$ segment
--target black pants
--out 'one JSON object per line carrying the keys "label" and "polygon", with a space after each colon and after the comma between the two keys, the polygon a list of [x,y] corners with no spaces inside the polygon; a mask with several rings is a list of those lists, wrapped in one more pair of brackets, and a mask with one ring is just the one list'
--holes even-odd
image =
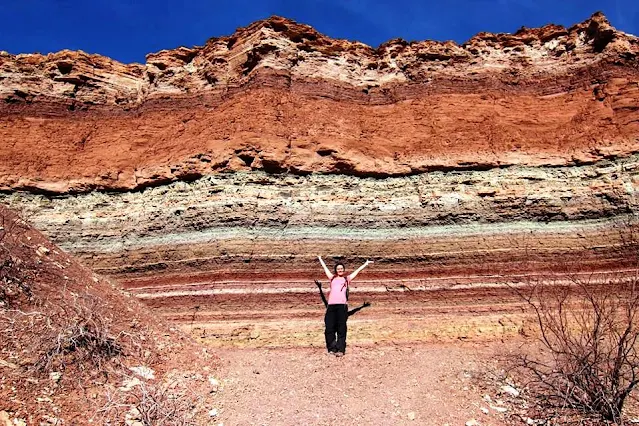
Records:
{"label": "black pants", "polygon": [[348,308],[346,304],[328,304],[325,316],[325,337],[327,349],[330,352],[341,352],[345,353],[346,346],[347,324],[347,316]]}

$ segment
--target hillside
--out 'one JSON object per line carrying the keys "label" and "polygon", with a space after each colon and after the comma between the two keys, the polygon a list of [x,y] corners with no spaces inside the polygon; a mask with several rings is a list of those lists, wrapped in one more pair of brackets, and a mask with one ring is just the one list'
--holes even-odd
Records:
{"label": "hillside", "polygon": [[171,412],[176,424],[208,424],[210,410],[215,407],[219,360],[178,330],[159,320],[129,294],[122,291],[107,279],[94,273],[61,250],[7,209],[0,206],[0,359],[0,424],[33,425],[124,424],[125,419],[150,424],[164,424],[162,418]]}

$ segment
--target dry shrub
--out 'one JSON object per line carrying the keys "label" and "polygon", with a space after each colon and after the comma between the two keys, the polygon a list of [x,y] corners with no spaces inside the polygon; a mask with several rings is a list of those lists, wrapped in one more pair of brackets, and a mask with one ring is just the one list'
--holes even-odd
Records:
{"label": "dry shrub", "polygon": [[571,284],[546,282],[538,282],[519,292],[535,313],[543,347],[548,351],[548,357],[521,356],[520,365],[532,375],[530,387],[541,405],[549,413],[564,409],[577,411],[584,416],[598,417],[602,420],[618,423],[622,422],[623,407],[639,382],[639,355],[637,351],[637,341],[639,337],[639,280],[635,277],[606,277],[584,280],[573,278]]}
{"label": "dry shrub", "polygon": [[537,356],[521,355],[518,364],[531,377],[529,387],[546,419],[574,414],[583,421],[587,419],[622,424],[624,408],[629,398],[633,397],[639,381],[639,356],[637,344],[639,337],[639,265],[636,260],[639,247],[635,222],[624,221],[618,224],[617,260],[628,269],[621,272],[581,274],[575,272],[575,265],[558,265],[567,271],[559,275],[527,276],[521,286],[511,286],[533,312],[544,353]]}
{"label": "dry shrub", "polygon": [[[14,309],[0,312],[0,322],[6,341],[3,352],[10,354],[20,354],[21,363],[31,372],[45,374],[52,371],[64,371],[70,368],[80,372],[89,371],[107,375],[109,371],[107,361],[118,360],[123,351],[119,335],[111,335],[112,318],[104,311],[97,298],[86,294],[82,296],[74,296],[69,304],[63,303],[54,307],[47,304],[37,305],[38,309],[20,310]],[[30,336],[27,340],[24,336]]]}
{"label": "dry shrub", "polygon": [[42,333],[38,333],[37,344],[37,351],[40,355],[33,367],[38,371],[47,371],[63,369],[70,365],[80,369],[90,368],[99,370],[103,370],[105,362],[122,354],[123,350],[118,341],[118,337],[111,334],[112,317],[108,314],[106,305],[97,298],[88,294],[81,295],[73,295],[69,302],[60,304],[56,312],[43,318],[45,327]]}
{"label": "dry shrub", "polygon": [[[93,420],[99,419],[100,424],[111,425],[120,424],[124,418],[132,422],[139,422],[146,426],[181,426],[196,425],[195,419],[197,403],[194,395],[183,385],[176,383],[169,384],[165,383],[157,384],[145,381],[139,381],[132,390],[126,391],[119,389],[114,389],[107,393],[105,405],[97,409]],[[124,381],[135,379],[132,377],[123,377]]]}

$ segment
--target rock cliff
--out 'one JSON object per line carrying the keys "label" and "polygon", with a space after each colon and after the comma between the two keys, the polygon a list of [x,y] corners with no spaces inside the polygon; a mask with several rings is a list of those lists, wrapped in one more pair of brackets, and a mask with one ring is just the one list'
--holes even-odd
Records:
{"label": "rock cliff", "polygon": [[346,262],[349,270],[368,257],[377,261],[354,282],[354,299],[371,299],[378,308],[363,316],[355,335],[361,341],[426,339],[439,336],[500,335],[520,330],[510,316],[520,308],[503,284],[531,274],[596,274],[633,270],[635,257],[625,249],[619,229],[636,212],[639,183],[639,39],[614,29],[603,15],[599,14],[570,28],[553,25],[506,34],[480,33],[465,43],[392,40],[374,49],[361,43],[330,39],[308,26],[276,17],[255,23],[227,37],[211,39],[203,46],[150,53],[145,64],[122,64],[101,56],[65,51],[45,56],[0,54],[0,200],[17,209],[62,247],[76,254],[97,271],[119,278],[125,287],[162,313],[218,344],[321,344],[321,305],[311,279],[322,277],[316,255]]}
{"label": "rock cliff", "polygon": [[0,118],[0,190],[22,189],[55,193],[137,189],[178,180],[190,180],[223,171],[258,170],[304,174],[320,172],[372,177],[405,176],[440,170],[488,168],[512,166],[576,165],[627,156],[639,151],[638,66],[639,39],[615,30],[602,14],[595,14],[587,21],[567,29],[552,24],[539,29],[522,29],[514,34],[479,34],[462,45],[446,42],[392,40],[375,49],[360,43],[331,39],[306,26],[276,16],[239,30],[231,36],[209,40],[204,46],[148,54],[146,64],[123,64],[100,56],[68,51],[47,55],[0,55]]}

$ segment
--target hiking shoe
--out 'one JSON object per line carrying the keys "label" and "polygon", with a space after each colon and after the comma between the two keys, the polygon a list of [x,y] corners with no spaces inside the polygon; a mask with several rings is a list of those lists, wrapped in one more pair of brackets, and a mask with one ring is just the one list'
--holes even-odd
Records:
{"label": "hiking shoe", "polygon": [[342,357],[346,354],[343,352],[336,352],[335,355],[337,357]]}

